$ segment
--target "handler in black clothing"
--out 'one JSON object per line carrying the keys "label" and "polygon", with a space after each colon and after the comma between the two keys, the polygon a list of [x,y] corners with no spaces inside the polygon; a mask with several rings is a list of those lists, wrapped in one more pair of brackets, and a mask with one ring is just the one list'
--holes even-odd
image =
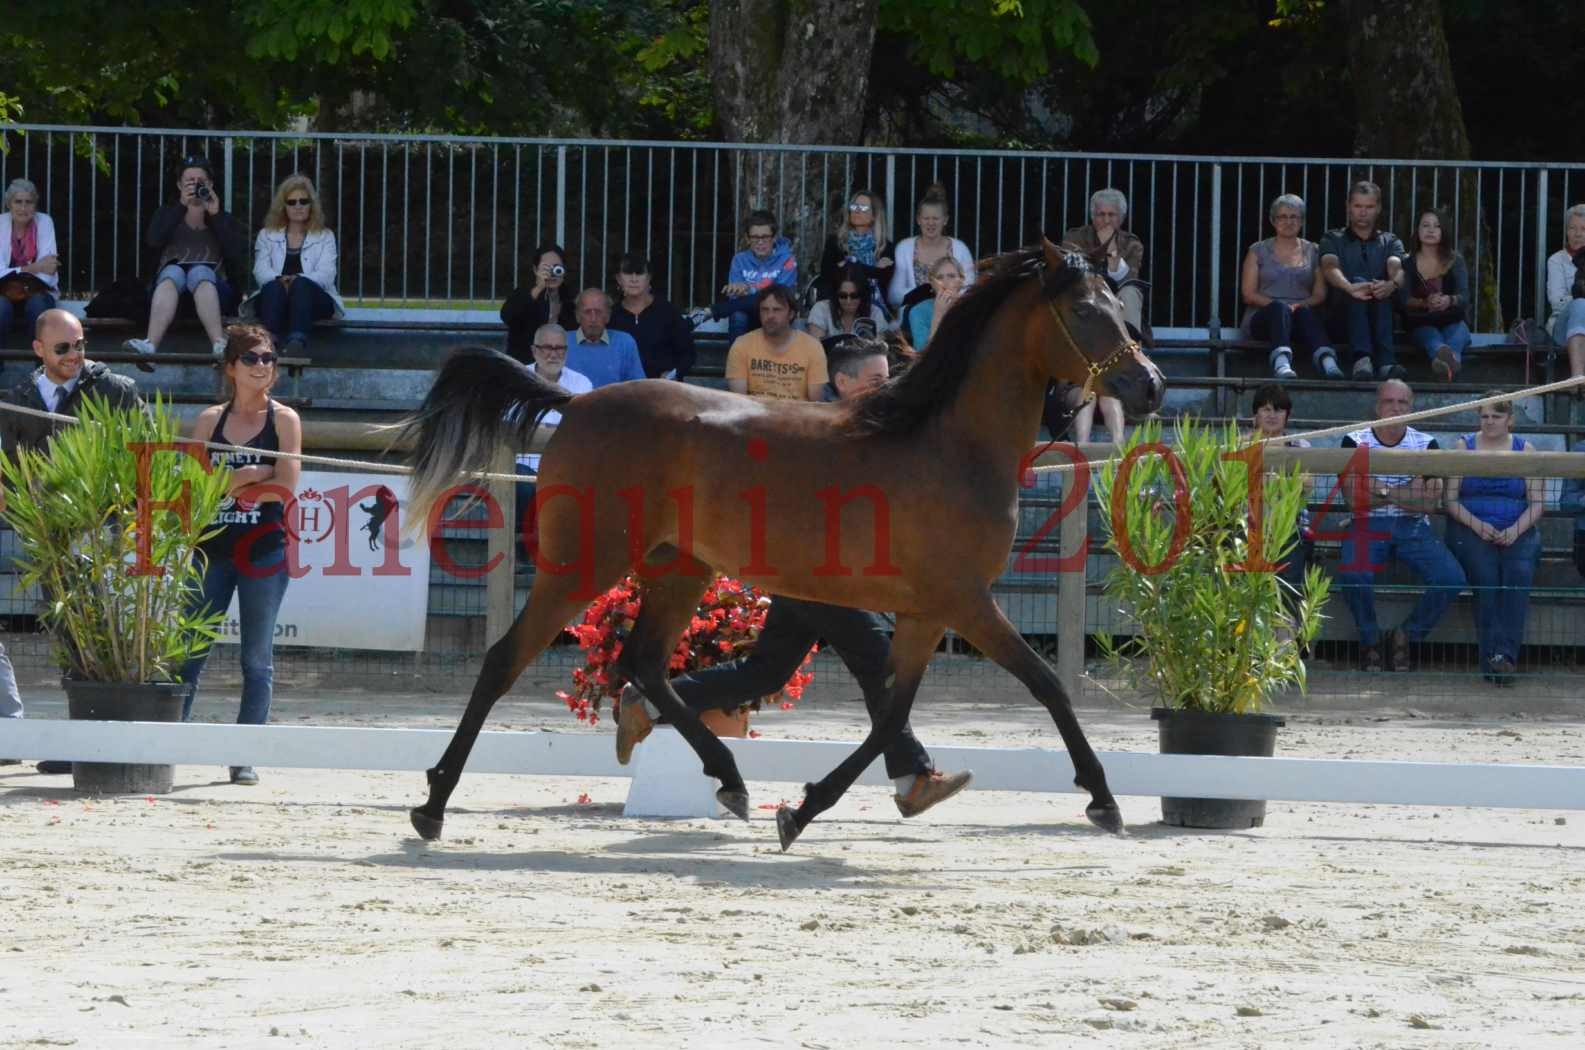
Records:
{"label": "handler in black clothing", "polygon": [[630,253],[622,257],[618,266],[618,283],[622,295],[609,323],[610,328],[628,333],[636,342],[646,377],[685,380],[694,364],[695,346],[691,327],[672,303],[654,294],[648,260],[641,255]]}
{"label": "handler in black clothing", "polygon": [[[671,685],[683,702],[696,711],[717,708],[730,711],[753,698],[777,693],[794,674],[813,645],[821,638],[839,655],[860,684],[872,724],[881,721],[891,701],[887,683],[890,642],[883,619],[871,612],[775,595],[756,644],[746,657],[672,679]],[[904,817],[914,817],[965,788],[973,776],[968,770],[946,775],[935,770],[928,754],[906,723],[898,737],[884,752],[887,774],[896,784],[895,802]],[[878,339],[849,342],[830,358],[830,372],[840,400],[851,399],[884,382],[888,373],[887,345]],[[633,747],[648,734],[658,713],[632,683],[625,687],[618,708],[617,759],[626,765]]]}

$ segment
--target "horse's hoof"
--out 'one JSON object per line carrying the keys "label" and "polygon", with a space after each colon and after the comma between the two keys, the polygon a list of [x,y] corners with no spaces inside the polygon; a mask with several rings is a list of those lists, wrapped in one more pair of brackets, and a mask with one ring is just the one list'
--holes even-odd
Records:
{"label": "horse's hoof", "polygon": [[749,794],[745,791],[735,791],[722,788],[716,792],[717,801],[734,815],[745,822],[749,820]]}
{"label": "horse's hoof", "polygon": [[1119,808],[1114,802],[1105,804],[1094,804],[1086,808],[1086,816],[1094,825],[1103,830],[1114,835],[1123,836],[1127,834],[1122,816]]}
{"label": "horse's hoof", "polygon": [[443,818],[435,818],[428,815],[420,808],[410,809],[410,820],[413,827],[422,839],[431,841],[441,838],[443,826]]}
{"label": "horse's hoof", "polygon": [[802,830],[797,823],[795,811],[790,807],[784,805],[778,808],[776,817],[781,848],[781,852],[786,852],[790,846],[799,836]]}

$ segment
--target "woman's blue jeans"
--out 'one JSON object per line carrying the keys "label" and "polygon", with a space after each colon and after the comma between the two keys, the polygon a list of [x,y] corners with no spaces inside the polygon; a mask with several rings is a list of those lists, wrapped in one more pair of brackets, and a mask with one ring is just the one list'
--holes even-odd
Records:
{"label": "woman's blue jeans", "polygon": [[1462,356],[1471,343],[1471,334],[1467,324],[1463,321],[1458,321],[1445,325],[1419,325],[1412,328],[1411,333],[1412,340],[1426,355],[1428,359],[1434,359],[1438,349],[1445,344],[1451,351],[1456,361],[1462,363]]}
{"label": "woman's blue jeans", "polygon": [[1523,641],[1531,588],[1534,582],[1540,551],[1539,529],[1532,527],[1507,548],[1488,543],[1462,524],[1448,520],[1446,536],[1449,548],[1463,567],[1475,599],[1477,631],[1481,669],[1489,670],[1491,657],[1501,654],[1516,664]]}
{"label": "woman's blue jeans", "polygon": [[261,289],[255,304],[260,322],[270,331],[278,346],[295,338],[306,346],[313,323],[332,317],[335,312],[335,301],[318,284],[299,275],[287,285],[278,280],[269,280]]}
{"label": "woman's blue jeans", "polygon": [[[239,623],[235,626],[222,622],[221,639],[239,636],[243,688],[237,724],[266,724],[273,695],[273,640],[278,613],[289,580],[284,548],[255,558],[244,572],[230,556],[213,556],[204,575],[201,592],[194,595],[190,607],[194,612],[205,608],[223,613],[227,610],[234,592],[239,599]],[[196,686],[209,656],[207,652],[190,660],[181,672],[181,681]],[[182,721],[189,720],[196,688],[184,704]]]}
{"label": "woman's blue jeans", "polygon": [[29,296],[21,305],[20,311],[10,300],[0,296],[0,345],[4,345],[14,327],[20,322],[24,331],[23,346],[30,346],[38,317],[56,305],[56,298],[46,292]]}

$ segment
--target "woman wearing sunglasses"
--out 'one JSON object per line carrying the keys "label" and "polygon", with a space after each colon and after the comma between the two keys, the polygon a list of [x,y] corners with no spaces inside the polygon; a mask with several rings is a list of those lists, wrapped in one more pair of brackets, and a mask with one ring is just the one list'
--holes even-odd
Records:
{"label": "woman wearing sunglasses", "polygon": [[255,244],[254,275],[260,290],[243,308],[244,316],[254,315],[280,345],[282,356],[301,356],[306,350],[310,330],[316,321],[344,316],[344,305],[336,289],[338,247],[334,233],[326,227],[323,212],[312,182],[303,174],[292,174],[279,185]]}
{"label": "woman wearing sunglasses", "polygon": [[[224,613],[235,593],[238,599],[242,689],[238,724],[266,724],[273,692],[272,642],[278,613],[288,582],[284,502],[294,496],[301,469],[298,460],[265,455],[271,452],[301,453],[302,433],[299,414],[269,397],[277,376],[277,358],[269,332],[257,325],[238,325],[228,328],[222,360],[230,401],[204,409],[194,425],[193,439],[241,447],[248,451],[211,451],[211,462],[232,468],[230,491],[212,523],[222,529],[201,547],[207,562],[201,593],[194,595],[194,606]],[[208,658],[207,650],[184,667],[181,680],[196,685]],[[253,786],[259,780],[252,767],[231,767],[231,783]],[[183,721],[191,716],[192,696],[183,711]]]}
{"label": "woman wearing sunglasses", "polygon": [[850,267],[859,267],[868,283],[875,285],[868,298],[880,300],[879,289],[890,280],[896,246],[888,240],[885,206],[882,198],[871,191],[862,189],[854,192],[833,217],[834,232],[827,237],[822,254],[817,289],[821,300],[834,300],[838,282]]}
{"label": "woman wearing sunglasses", "polygon": [[852,265],[840,271],[833,297],[816,302],[809,315],[807,330],[810,335],[821,340],[843,334],[861,334],[872,338],[886,330],[886,320],[884,315],[871,299],[871,286],[860,266]]}

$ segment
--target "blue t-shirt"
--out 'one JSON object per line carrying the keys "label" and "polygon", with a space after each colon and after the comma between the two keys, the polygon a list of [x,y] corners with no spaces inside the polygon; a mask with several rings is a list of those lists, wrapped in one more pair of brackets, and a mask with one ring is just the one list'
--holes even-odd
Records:
{"label": "blue t-shirt", "polygon": [[580,328],[568,333],[568,348],[565,367],[588,378],[595,389],[618,382],[647,378],[636,343],[626,332],[607,328],[600,343],[586,343]]}

